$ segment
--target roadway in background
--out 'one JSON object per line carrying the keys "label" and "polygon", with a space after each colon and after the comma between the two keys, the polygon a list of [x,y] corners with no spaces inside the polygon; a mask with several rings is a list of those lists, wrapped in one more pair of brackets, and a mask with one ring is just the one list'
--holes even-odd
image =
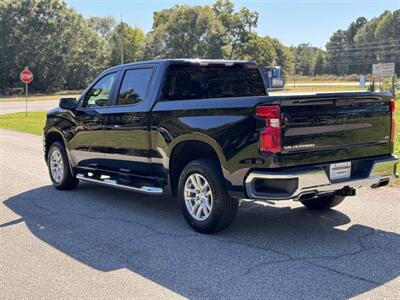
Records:
{"label": "roadway in background", "polygon": [[[34,101],[28,102],[28,112],[48,111],[53,108],[58,106],[58,100],[48,100],[44,101]],[[6,114],[20,112],[25,112],[25,103],[24,101],[12,102],[5,102],[0,101],[0,115],[2,114]]]}

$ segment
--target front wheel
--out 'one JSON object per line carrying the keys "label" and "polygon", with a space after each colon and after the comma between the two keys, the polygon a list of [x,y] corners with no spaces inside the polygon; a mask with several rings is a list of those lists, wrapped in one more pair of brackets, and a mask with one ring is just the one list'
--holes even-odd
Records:
{"label": "front wheel", "polygon": [[74,189],[78,184],[79,180],[74,177],[70,169],[68,157],[65,149],[62,143],[58,142],[54,142],[51,146],[48,155],[47,159],[47,163],[51,180],[53,184],[57,189],[64,190]]}
{"label": "front wheel", "polygon": [[238,207],[238,201],[229,196],[225,188],[225,182],[221,171],[215,161],[207,159],[201,159],[190,162],[183,170],[179,180],[178,189],[179,199],[184,216],[189,225],[196,231],[203,233],[211,233],[220,231],[228,227],[233,221],[236,215]]}
{"label": "front wheel", "polygon": [[309,200],[304,201],[300,202],[306,207],[310,209],[317,210],[325,210],[336,206],[340,204],[345,198],[344,196],[332,195],[327,195],[329,196],[324,196]]}

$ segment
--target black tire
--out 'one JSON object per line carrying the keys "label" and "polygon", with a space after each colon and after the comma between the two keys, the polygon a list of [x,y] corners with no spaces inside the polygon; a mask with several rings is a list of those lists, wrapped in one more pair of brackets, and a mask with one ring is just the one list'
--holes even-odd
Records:
{"label": "black tire", "polygon": [[332,195],[327,195],[329,196],[324,196],[309,200],[304,201],[300,202],[306,207],[310,209],[317,210],[325,210],[336,206],[340,204],[345,198],[344,196]]}
{"label": "black tire", "polygon": [[[187,164],[180,175],[178,186],[178,196],[182,211],[185,218],[188,223],[195,231],[206,234],[213,233],[224,230],[232,223],[236,216],[238,208],[238,200],[229,196],[226,190],[225,185],[224,178],[220,169],[215,161],[208,159],[198,159]],[[195,173],[202,175],[207,180],[212,192],[213,202],[209,215],[205,220],[200,221],[195,219],[190,213],[186,205],[185,198],[185,184],[189,177]]]}
{"label": "black tire", "polygon": [[[68,190],[76,188],[79,182],[79,181],[71,172],[68,157],[64,145],[56,140],[51,146],[49,150],[47,158],[47,162],[50,178],[52,182],[54,187],[61,190]],[[63,170],[62,175],[60,180],[56,180],[53,176],[51,169],[51,158],[54,151],[58,151],[61,155],[62,160],[63,164]]]}

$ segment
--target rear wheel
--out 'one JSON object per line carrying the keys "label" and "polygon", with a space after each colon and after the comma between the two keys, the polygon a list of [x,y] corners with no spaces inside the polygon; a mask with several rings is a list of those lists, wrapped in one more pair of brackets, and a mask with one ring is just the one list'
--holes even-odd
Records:
{"label": "rear wheel", "polygon": [[300,202],[306,207],[310,209],[317,210],[325,210],[336,206],[340,204],[345,198],[344,196],[332,195],[327,195],[329,196],[324,196],[309,200],[304,201]]}
{"label": "rear wheel", "polygon": [[183,170],[179,180],[178,191],[178,195],[184,217],[190,226],[196,231],[203,233],[211,233],[220,231],[228,227],[233,221],[236,215],[238,207],[238,201],[228,195],[225,188],[225,184],[223,176],[217,164],[213,160],[205,159],[191,161]]}
{"label": "rear wheel", "polygon": [[64,190],[74,189],[78,184],[79,180],[74,177],[70,169],[68,157],[64,147],[62,143],[58,142],[54,142],[51,146],[48,155],[47,159],[47,163],[51,180],[53,184],[57,189]]}

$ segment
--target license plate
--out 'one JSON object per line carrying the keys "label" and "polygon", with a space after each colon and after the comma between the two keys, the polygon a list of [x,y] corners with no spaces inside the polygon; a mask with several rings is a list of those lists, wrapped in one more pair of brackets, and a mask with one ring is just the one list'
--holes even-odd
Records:
{"label": "license plate", "polygon": [[351,162],[344,162],[342,163],[338,163],[330,164],[330,179],[332,180],[341,179],[350,178],[351,172]]}

